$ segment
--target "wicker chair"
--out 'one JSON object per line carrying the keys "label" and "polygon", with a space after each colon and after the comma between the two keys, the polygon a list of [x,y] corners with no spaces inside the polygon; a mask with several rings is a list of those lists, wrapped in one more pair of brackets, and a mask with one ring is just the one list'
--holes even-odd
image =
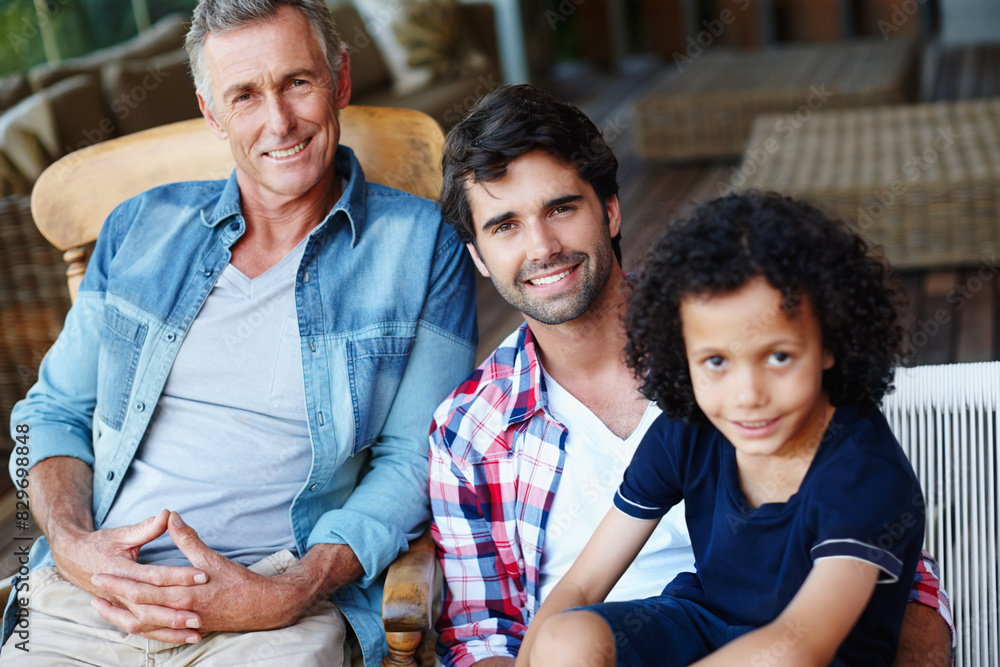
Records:
{"label": "wicker chair", "polygon": [[[9,417],[14,404],[23,397],[34,382],[41,359],[58,334],[69,306],[69,299],[65,285],[59,274],[60,259],[59,252],[45,241],[34,225],[30,212],[30,197],[24,193],[0,197],[0,430],[5,436],[0,447],[5,462],[13,442],[5,437],[9,432]],[[8,476],[0,476],[0,491],[12,488]]]}
{"label": "wicker chair", "polygon": [[895,377],[896,391],[887,397],[883,408],[892,429],[908,455],[924,491],[927,522],[924,546],[940,560],[943,586],[950,593],[957,636],[956,667],[983,667],[995,664],[1000,651],[998,612],[1000,605],[998,542],[1000,538],[1000,509],[998,489],[998,435],[1000,431],[1000,362],[969,364],[955,364],[898,369]]}

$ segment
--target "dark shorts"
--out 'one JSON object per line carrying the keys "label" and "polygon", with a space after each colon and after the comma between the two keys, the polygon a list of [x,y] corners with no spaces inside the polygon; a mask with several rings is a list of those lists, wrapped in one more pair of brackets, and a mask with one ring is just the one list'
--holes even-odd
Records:
{"label": "dark shorts", "polygon": [[[654,665],[658,667],[684,667],[708,655],[727,643],[755,629],[755,626],[730,625],[694,602],[669,596],[659,596],[640,600],[596,604],[575,608],[598,614],[609,626],[614,637],[617,667],[642,667]],[[760,665],[772,664],[783,654],[786,647],[782,642],[777,642],[769,655],[762,653]],[[834,658],[829,667],[848,667],[840,659]]]}
{"label": "dark shorts", "polygon": [[752,626],[736,626],[727,624],[695,603],[668,596],[659,596],[641,600],[597,604],[578,608],[598,614],[610,627],[615,640],[617,667],[639,667],[648,665],[684,667],[706,656],[723,645],[756,628]]}

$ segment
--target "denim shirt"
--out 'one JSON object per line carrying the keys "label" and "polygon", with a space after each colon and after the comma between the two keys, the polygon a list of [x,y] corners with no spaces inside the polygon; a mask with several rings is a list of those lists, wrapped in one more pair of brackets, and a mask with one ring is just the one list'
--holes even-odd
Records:
{"label": "denim shirt", "polygon": [[[294,286],[301,347],[307,417],[313,452],[312,470],[292,502],[289,521],[300,554],[321,543],[349,544],[365,569],[363,577],[337,591],[332,597],[358,635],[367,666],[378,665],[386,649],[381,620],[382,573],[428,518],[427,482],[428,430],[434,408],[472,369],[476,344],[474,276],[467,251],[430,201],[367,181],[351,149],[341,146],[335,155],[336,174],[347,182],[338,204],[309,235]],[[65,327],[40,367],[38,382],[14,409],[10,423],[29,425],[28,467],[50,456],[72,456],[93,467],[93,514],[96,527],[104,520],[144,435],[179,348],[191,324],[231,256],[230,248],[246,231],[235,173],[226,181],[185,182],[158,187],[120,204],[105,222]],[[354,456],[365,457],[356,487],[347,495],[334,482],[336,469]],[[53,564],[43,537],[32,547],[30,569]],[[14,630],[17,581],[4,617],[4,639]],[[192,466],[198,465],[197,452],[187,452]]]}

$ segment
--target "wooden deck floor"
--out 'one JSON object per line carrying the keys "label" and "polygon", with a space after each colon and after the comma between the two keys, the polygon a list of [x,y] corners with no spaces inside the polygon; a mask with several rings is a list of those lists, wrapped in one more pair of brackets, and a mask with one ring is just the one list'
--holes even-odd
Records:
{"label": "wooden deck floor", "polygon": [[[633,100],[644,91],[646,83],[668,65],[650,58],[638,58],[627,62],[619,72],[607,73],[580,65],[564,68],[552,86],[554,93],[580,106],[605,133],[619,158],[620,201],[622,213],[623,258],[626,270],[634,270],[645,251],[666,222],[684,214],[697,203],[719,194],[719,184],[728,182],[737,161],[719,161],[676,165],[642,162],[636,157],[631,129]],[[907,358],[912,365],[1000,360],[1000,289],[996,288],[1000,257],[976,267],[948,267],[932,270],[905,271],[899,274],[910,303],[905,319],[909,330]],[[1000,45],[946,50],[932,43],[924,49],[921,65],[920,100],[931,101],[1000,96]],[[488,281],[480,278],[478,311],[480,330],[479,360],[485,356],[522,321],[520,315],[501,300]]]}

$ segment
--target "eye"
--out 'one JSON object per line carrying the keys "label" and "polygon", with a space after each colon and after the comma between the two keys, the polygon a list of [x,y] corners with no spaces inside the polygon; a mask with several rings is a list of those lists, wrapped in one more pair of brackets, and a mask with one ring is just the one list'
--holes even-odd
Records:
{"label": "eye", "polygon": [[726,367],[727,361],[725,358],[719,355],[714,355],[704,360],[703,363],[706,369],[714,371],[721,370]]}
{"label": "eye", "polygon": [[573,207],[568,205],[559,205],[552,210],[553,214],[561,214],[569,212],[573,210]]}
{"label": "eye", "polygon": [[788,365],[792,359],[791,355],[786,352],[779,352],[781,351],[772,353],[769,357],[768,360],[771,365],[780,367]]}
{"label": "eye", "polygon": [[504,222],[498,224],[493,227],[493,233],[504,233],[510,231],[513,227],[512,223],[508,222]]}
{"label": "eye", "polygon": [[234,99],[235,102],[239,102],[246,101],[250,99],[250,93],[245,92],[236,96]]}
{"label": "eye", "polygon": [[295,87],[299,86],[309,83],[305,80],[301,79],[296,79],[292,81],[290,85],[293,87]]}

